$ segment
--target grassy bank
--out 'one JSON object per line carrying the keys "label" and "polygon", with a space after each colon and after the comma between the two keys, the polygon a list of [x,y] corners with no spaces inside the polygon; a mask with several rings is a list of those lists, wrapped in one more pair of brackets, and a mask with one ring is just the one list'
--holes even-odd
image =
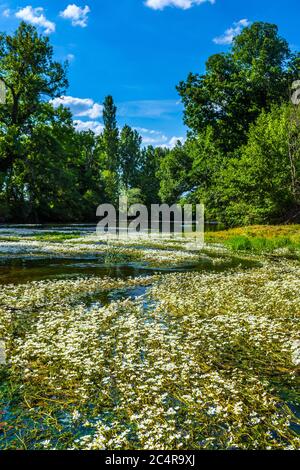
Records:
{"label": "grassy bank", "polygon": [[257,254],[272,253],[276,254],[296,257],[300,256],[300,225],[290,225],[284,226],[252,226],[232,229],[206,234],[206,242],[211,243],[222,243],[226,247],[233,251],[252,252]]}

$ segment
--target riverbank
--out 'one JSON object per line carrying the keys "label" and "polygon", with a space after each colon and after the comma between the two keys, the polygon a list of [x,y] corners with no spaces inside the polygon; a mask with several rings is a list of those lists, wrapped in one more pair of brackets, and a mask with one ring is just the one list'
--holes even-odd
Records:
{"label": "riverbank", "polygon": [[282,255],[286,257],[295,257],[299,259],[300,255],[300,225],[281,225],[279,226],[253,226],[231,229],[207,234],[206,241],[210,243],[222,243],[227,247],[233,251],[240,252],[250,252],[258,254],[273,254]]}

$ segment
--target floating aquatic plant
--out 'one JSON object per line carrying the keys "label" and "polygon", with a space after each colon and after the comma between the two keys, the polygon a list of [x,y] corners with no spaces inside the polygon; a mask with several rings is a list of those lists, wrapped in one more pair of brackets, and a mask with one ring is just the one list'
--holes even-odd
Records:
{"label": "floating aquatic plant", "polygon": [[[227,272],[213,273],[182,272],[127,279],[98,278],[94,277],[64,280],[34,282],[18,285],[3,285],[0,292],[0,337],[5,346],[6,363],[0,366],[0,448],[30,449],[300,449],[299,424],[299,360],[300,263],[282,260],[278,263],[261,259],[261,266],[246,270],[236,268]],[[182,249],[162,249],[148,245],[146,249],[121,243],[115,246],[112,253],[142,253],[142,259],[169,261],[188,260],[200,255]],[[141,298],[101,301],[101,294],[143,286],[148,289]],[[77,240],[76,246],[68,240],[62,244],[61,251],[95,249]],[[212,256],[216,265],[222,262],[221,249]],[[49,253],[56,249],[46,242]],[[103,247],[107,254],[111,246]],[[54,244],[58,252],[61,245]]]}

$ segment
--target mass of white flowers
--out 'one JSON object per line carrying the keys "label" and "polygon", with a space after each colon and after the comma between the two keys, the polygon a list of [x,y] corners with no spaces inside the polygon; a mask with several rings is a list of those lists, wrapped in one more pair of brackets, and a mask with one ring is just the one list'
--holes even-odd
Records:
{"label": "mass of white flowers", "polygon": [[[299,401],[299,357],[300,267],[298,262],[283,260],[279,263],[265,260],[260,267],[223,272],[181,272],[126,279],[98,278],[94,277],[64,280],[32,282],[18,285],[2,285],[0,292],[0,338],[5,342],[7,362],[3,370],[5,387],[0,401],[9,416],[4,433],[0,437],[0,448],[67,449],[300,449],[300,438],[294,430],[299,421],[292,405]],[[126,248],[145,259],[188,260],[196,254],[169,248],[164,250],[151,246],[144,250],[131,245]],[[146,293],[140,298],[91,303],[86,299],[100,293],[136,287],[147,287]],[[62,244],[31,242],[33,248],[53,253],[64,246],[62,251],[94,249],[80,239],[73,243]],[[19,241],[8,245],[29,248],[25,242]],[[93,246],[103,251],[108,248],[93,242]]]}

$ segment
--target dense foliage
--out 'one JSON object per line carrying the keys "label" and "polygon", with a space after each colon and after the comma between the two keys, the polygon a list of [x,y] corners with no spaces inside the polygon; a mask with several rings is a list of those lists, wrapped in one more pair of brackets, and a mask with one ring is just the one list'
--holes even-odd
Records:
{"label": "dense foliage", "polygon": [[63,107],[55,108],[51,101],[65,92],[67,86],[66,67],[54,61],[52,48],[48,38],[39,35],[33,26],[22,23],[14,35],[0,34],[0,78],[6,89],[6,103],[0,105],[0,221],[94,221],[97,206],[103,202],[116,203],[120,194],[126,192],[130,201],[148,204],[162,202],[205,202],[208,218],[230,225],[279,222],[294,222],[300,219],[300,107],[291,102],[291,86],[300,77],[300,54],[291,52],[287,42],[279,36],[276,25],[255,22],[234,39],[230,52],[213,55],[209,58],[204,75],[192,74],[177,87],[184,105],[184,121],[190,130],[185,144],[178,143],[173,149],[144,147],[137,131],[126,125],[121,130],[116,120],[117,110],[112,97],[108,96],[104,99],[103,116],[104,130],[98,137],[91,131],[77,132],[70,111]]}
{"label": "dense foliage", "polygon": [[254,23],[235,38],[230,52],[211,56],[207,62],[205,75],[190,74],[185,82],[179,83],[178,90],[185,106],[184,120],[191,130],[185,146],[178,146],[163,163],[165,177],[161,182],[161,195],[164,199],[181,198],[205,202],[208,216],[229,225],[295,221],[300,219],[300,107],[292,103],[291,96],[293,82],[299,78],[300,68],[300,54],[291,52],[286,41],[278,35],[277,26],[266,23]]}
{"label": "dense foliage", "polygon": [[77,132],[70,111],[62,106],[55,108],[51,100],[62,95],[67,88],[66,67],[53,61],[53,51],[48,38],[39,35],[34,27],[23,22],[13,36],[0,34],[0,78],[6,89],[6,103],[0,105],[0,221],[94,221],[97,206],[103,202],[116,202],[120,193],[125,191],[136,200],[149,203],[158,200],[159,183],[155,177],[160,151],[150,147],[146,149],[142,148],[142,140],[136,131],[127,126],[120,131],[117,124],[116,115],[117,110],[111,96],[105,97],[103,114],[104,130],[100,137],[89,131]]}

